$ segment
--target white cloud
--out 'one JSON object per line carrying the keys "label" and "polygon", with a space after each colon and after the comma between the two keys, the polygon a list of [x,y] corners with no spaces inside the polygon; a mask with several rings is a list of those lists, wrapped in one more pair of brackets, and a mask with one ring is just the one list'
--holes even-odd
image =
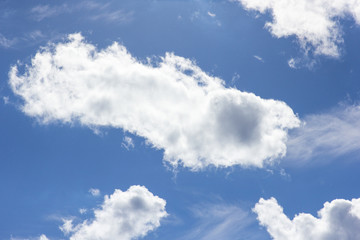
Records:
{"label": "white cloud", "polygon": [[47,18],[49,18],[64,14],[67,14],[75,12],[83,11],[84,10],[91,12],[86,14],[88,15],[90,20],[98,21],[99,20],[104,20],[108,22],[113,22],[124,23],[129,22],[133,20],[133,12],[127,12],[123,10],[114,8],[110,3],[100,3],[93,1],[83,1],[76,4],[72,4],[70,5],[66,4],[58,5],[38,5],[32,8],[30,12],[33,19],[37,21],[41,21]]}
{"label": "white cloud", "polygon": [[301,46],[306,52],[310,50],[316,55],[324,55],[332,57],[339,57],[340,53],[340,49],[339,45],[343,42],[342,31],[339,22],[339,18],[344,18],[347,16],[352,16],[358,25],[360,22],[360,0],[334,0],[330,1],[326,0],[298,0],[294,1],[284,0],[237,0],[248,10],[254,10],[264,14],[269,11],[272,15],[273,20],[265,25],[273,35],[279,38],[283,37],[296,36]]}
{"label": "white cloud", "polygon": [[112,11],[108,10],[103,10],[101,13],[91,16],[91,19],[95,21],[102,19],[108,22],[115,22],[124,23],[129,22],[133,20],[133,12],[126,12],[122,10],[116,10]]}
{"label": "white cloud", "polygon": [[83,208],[80,208],[79,211],[80,214],[84,214],[87,213],[87,209]]}
{"label": "white cloud", "polygon": [[43,233],[39,238],[39,240],[49,240]]}
{"label": "white cloud", "polygon": [[355,240],[360,239],[360,199],[353,199],[350,201],[342,199],[338,199],[325,203],[323,208],[318,213],[318,217],[315,217],[310,214],[302,213],[298,214],[291,220],[283,213],[283,209],[277,202],[275,198],[265,200],[261,198],[254,208],[253,211],[258,214],[259,223],[267,228],[267,230],[274,240],[340,240]]}
{"label": "white cloud", "polygon": [[38,237],[22,238],[15,237],[11,236],[10,239],[11,240],[49,240],[46,235],[43,234]]}
{"label": "white cloud", "polygon": [[122,147],[123,147],[127,149],[128,150],[132,148],[134,148],[134,146],[135,146],[132,138],[128,136],[126,136],[123,138]]}
{"label": "white cloud", "polygon": [[203,204],[205,205],[196,206],[192,209],[194,216],[197,220],[190,231],[178,240],[186,240],[190,239],[203,240],[235,239],[237,239],[241,236],[244,239],[250,240],[255,239],[261,239],[258,233],[253,232],[248,228],[255,222],[256,222],[254,217],[250,216],[250,214],[237,206],[226,204]]}
{"label": "white cloud", "polygon": [[93,219],[86,220],[77,225],[73,225],[73,220],[65,220],[64,224],[61,228],[65,235],[70,235],[69,240],[107,240],[120,239],[124,240],[137,239],[140,237],[144,237],[148,232],[152,231],[160,226],[160,220],[168,215],[165,210],[166,201],[154,195],[142,186],[132,186],[126,191],[117,190],[110,196],[105,196],[104,201],[100,208],[94,211],[95,218]]}
{"label": "white cloud", "polygon": [[100,196],[100,190],[95,188],[90,188],[89,191],[90,194],[94,196]]}
{"label": "white cloud", "polygon": [[182,165],[197,170],[210,165],[225,167],[236,165],[262,167],[264,162],[271,163],[274,159],[284,156],[286,150],[287,130],[299,126],[299,121],[291,109],[283,102],[270,99],[266,100],[251,93],[244,92],[231,88],[225,88],[223,81],[204,72],[190,60],[168,53],[158,62],[144,63],[131,56],[124,47],[116,43],[103,50],[97,50],[94,45],[85,42],[80,34],[71,34],[68,42],[55,44],[39,51],[23,74],[19,74],[17,66],[13,66],[9,74],[9,82],[13,91],[24,100],[23,112],[45,124],[53,122],[76,123],[91,127],[111,127],[118,128],[143,137],[156,148],[164,150],[164,159],[173,166]]}
{"label": "white cloud", "polygon": [[360,105],[355,105],[341,104],[336,108],[324,113],[309,115],[304,118],[304,124],[299,128],[291,132],[288,143],[288,159],[298,163],[303,163],[311,159],[313,162],[316,157],[325,157],[328,159],[350,153],[360,150]]}
{"label": "white cloud", "polygon": [[291,68],[296,69],[297,67],[297,63],[296,59],[292,58],[288,60],[288,66]]}
{"label": "white cloud", "polygon": [[264,62],[263,58],[259,56],[255,55],[253,57],[259,61],[262,62]]}
{"label": "white cloud", "polygon": [[31,11],[32,17],[37,21],[41,21],[44,19],[52,17],[63,14],[63,13],[67,13],[71,12],[71,8],[66,4],[62,4],[64,5],[55,6],[45,5],[38,5],[32,8]]}
{"label": "white cloud", "polygon": [[217,16],[216,15],[215,13],[212,13],[209,11],[206,13],[211,17],[213,18]]}
{"label": "white cloud", "polygon": [[9,39],[4,36],[4,35],[0,33],[0,46],[4,48],[10,48],[16,43],[16,39]]}

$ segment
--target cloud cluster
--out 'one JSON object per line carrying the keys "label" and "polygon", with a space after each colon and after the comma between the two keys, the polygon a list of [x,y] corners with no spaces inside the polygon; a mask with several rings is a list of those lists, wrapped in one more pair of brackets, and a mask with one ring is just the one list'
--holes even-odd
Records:
{"label": "cloud cluster", "polygon": [[297,37],[302,48],[307,51],[309,50],[313,51],[315,55],[324,55],[337,58],[340,54],[339,44],[343,43],[342,31],[338,20],[347,16],[352,16],[358,25],[360,22],[360,0],[335,0],[331,1],[325,0],[298,0],[294,1],[284,0],[237,0],[248,10],[254,10],[265,14],[268,10],[272,15],[273,20],[265,25],[273,35],[279,38],[293,35]]}
{"label": "cloud cluster", "polygon": [[341,104],[340,106],[326,113],[309,115],[304,118],[304,124],[299,128],[290,133],[288,144],[288,160],[295,160],[299,163],[304,163],[311,159],[312,160],[318,157],[335,157],[360,150],[360,106],[356,104],[355,105]]}
{"label": "cloud cluster", "polygon": [[126,191],[116,190],[112,195],[108,196],[106,195],[103,203],[100,208],[94,211],[94,219],[85,221],[77,225],[73,225],[73,220],[65,220],[63,225],[59,228],[67,235],[70,235],[69,240],[111,240],[116,239],[127,240],[136,239],[144,236],[149,232],[159,227],[161,219],[167,216],[167,212],[165,210],[166,201],[154,195],[142,186],[132,186]]}
{"label": "cloud cluster", "polygon": [[258,219],[261,225],[266,227],[268,232],[272,236],[274,240],[340,240],[353,240],[360,239],[360,199],[353,199],[350,201],[342,199],[338,199],[325,203],[323,208],[318,213],[318,218],[306,213],[301,213],[297,215],[291,221],[283,212],[283,208],[277,203],[276,199],[272,198],[267,200],[260,199],[253,210],[254,212],[258,214]]}
{"label": "cloud cluster", "polygon": [[71,34],[68,41],[44,48],[36,54],[23,74],[18,74],[18,66],[13,66],[9,74],[9,82],[13,92],[24,100],[23,112],[38,119],[42,123],[56,122],[69,123],[78,123],[91,127],[110,127],[119,128],[143,137],[156,148],[164,150],[164,159],[173,166],[180,164],[195,170],[211,165],[225,167],[235,165],[262,167],[265,162],[283,156],[286,151],[287,130],[299,126],[299,121],[291,108],[281,101],[263,99],[253,94],[225,87],[221,79],[210,76],[189,60],[168,52],[159,62],[141,62],[130,55],[124,46],[115,43],[103,50],[97,50],[95,46],[85,42],[81,34]]}

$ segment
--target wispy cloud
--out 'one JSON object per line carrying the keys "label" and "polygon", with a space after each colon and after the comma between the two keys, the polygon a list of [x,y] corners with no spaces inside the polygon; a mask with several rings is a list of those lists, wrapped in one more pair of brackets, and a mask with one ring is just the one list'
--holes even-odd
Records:
{"label": "wispy cloud", "polygon": [[10,48],[18,41],[15,39],[9,39],[5,37],[5,36],[0,33],[0,46],[3,48]]}
{"label": "wispy cloud", "polygon": [[121,9],[113,9],[111,2],[104,3],[100,3],[93,1],[84,1],[79,3],[71,5],[67,4],[57,5],[38,5],[32,8],[30,12],[33,19],[37,21],[41,21],[47,18],[55,17],[63,14],[67,14],[87,10],[88,19],[95,21],[103,20],[109,22],[119,22],[123,23],[132,21],[133,17],[133,12],[127,12]]}
{"label": "wispy cloud", "polygon": [[252,56],[259,61],[262,62],[264,62],[263,58],[257,55]]}
{"label": "wispy cloud", "polygon": [[123,138],[122,147],[123,147],[128,150],[129,150],[135,146],[132,138],[128,136],[126,136]]}
{"label": "wispy cloud", "polygon": [[48,18],[60,15],[64,13],[68,13],[72,11],[72,10],[67,4],[63,4],[63,5],[54,6],[48,5],[38,5],[32,8],[31,11],[32,17],[37,21],[41,21],[47,18]]}
{"label": "wispy cloud", "polygon": [[250,229],[255,222],[256,224],[255,216],[239,207],[238,206],[220,203],[221,204],[207,204],[196,206],[192,209],[193,216],[197,219],[192,229],[182,237],[177,240],[208,240],[231,239],[246,239],[250,240],[261,239],[260,234]]}
{"label": "wispy cloud", "polygon": [[95,21],[99,20],[103,20],[109,22],[113,22],[124,23],[132,21],[133,19],[134,12],[127,12],[123,10],[103,10],[101,13],[95,14],[89,18]]}
{"label": "wispy cloud", "polygon": [[308,162],[308,160],[312,160],[312,162],[316,162],[315,159],[319,157],[328,161],[342,155],[354,152],[360,150],[360,105],[355,104],[353,105],[342,103],[337,107],[327,112],[309,115],[304,118],[304,124],[299,128],[291,132],[288,143],[288,159],[299,164]]}

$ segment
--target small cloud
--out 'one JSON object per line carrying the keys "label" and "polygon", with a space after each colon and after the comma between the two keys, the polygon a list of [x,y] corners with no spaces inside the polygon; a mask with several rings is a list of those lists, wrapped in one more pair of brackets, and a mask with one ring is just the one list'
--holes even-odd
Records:
{"label": "small cloud", "polygon": [[233,78],[232,76],[231,83],[233,84],[239,80],[240,79],[240,75],[238,73],[234,73]]}
{"label": "small cloud", "polygon": [[4,104],[8,104],[9,102],[9,97],[5,96],[3,98]]}
{"label": "small cloud", "polygon": [[90,190],[89,188],[89,193],[93,196],[100,196],[100,190],[99,189],[91,188]]}
{"label": "small cloud", "polygon": [[131,22],[133,19],[133,12],[126,12],[122,10],[118,10],[114,11],[104,11],[99,14],[92,16],[91,19],[95,21],[100,20],[104,20],[108,22],[115,22],[122,23]]}
{"label": "small cloud", "polygon": [[190,16],[190,20],[193,21],[196,19],[198,19],[200,16],[200,12],[199,11],[196,11]]}
{"label": "small cloud", "polygon": [[47,235],[42,234],[39,238],[39,240],[50,240],[45,236]]}
{"label": "small cloud", "polygon": [[297,67],[296,68],[297,61],[293,58],[292,58],[288,60],[288,66],[291,68],[296,69]]}
{"label": "small cloud", "polygon": [[217,16],[216,15],[215,13],[212,13],[209,11],[206,13],[211,17],[213,18]]}
{"label": "small cloud", "polygon": [[9,39],[5,37],[5,36],[0,33],[0,47],[6,48],[10,48],[11,47],[16,43],[16,39]]}
{"label": "small cloud", "polygon": [[59,227],[59,229],[66,235],[67,235],[74,231],[73,220],[71,219],[62,219],[63,223],[64,224]]}
{"label": "small cloud", "polygon": [[137,239],[146,235],[150,232],[160,227],[161,220],[168,216],[168,214],[165,209],[166,201],[159,197],[154,195],[146,188],[142,186],[131,186],[127,191],[123,191],[116,189],[112,195],[106,195],[103,202],[100,207],[94,210],[94,219],[87,219],[80,223],[76,224],[73,223],[73,219],[64,219],[60,230],[71,239],[119,239],[126,240]]}
{"label": "small cloud", "polygon": [[38,5],[32,8],[30,12],[31,12],[33,19],[34,19],[39,22],[47,18],[57,16],[64,13],[71,12],[71,9],[65,4],[59,6],[39,5]]}
{"label": "small cloud", "polygon": [[80,214],[85,214],[87,211],[88,210],[84,208],[80,208],[79,211]]}
{"label": "small cloud", "polygon": [[291,180],[291,175],[287,173],[284,169],[280,169],[280,174],[283,178],[287,180]]}
{"label": "small cloud", "polygon": [[40,30],[36,30],[31,32],[27,34],[26,33],[26,38],[33,40],[42,39],[40,38],[44,38],[46,37]]}
{"label": "small cloud", "polygon": [[259,61],[262,62],[264,62],[263,58],[259,56],[255,55],[253,57]]}
{"label": "small cloud", "polygon": [[122,146],[123,147],[127,149],[128,150],[132,148],[134,148],[134,143],[132,138],[127,136],[126,135],[123,139]]}

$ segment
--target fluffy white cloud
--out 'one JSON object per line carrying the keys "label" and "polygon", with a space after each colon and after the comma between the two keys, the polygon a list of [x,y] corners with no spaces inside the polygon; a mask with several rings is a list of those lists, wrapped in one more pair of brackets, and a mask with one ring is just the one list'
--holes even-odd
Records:
{"label": "fluffy white cloud", "polygon": [[164,150],[164,159],[174,166],[181,164],[195,170],[211,165],[225,167],[235,165],[262,167],[265,161],[271,162],[275,158],[282,157],[286,151],[287,130],[299,126],[299,121],[291,109],[283,102],[270,99],[266,100],[253,94],[225,87],[221,79],[210,76],[204,72],[190,60],[168,53],[157,62],[141,62],[130,55],[123,46],[115,43],[103,50],[97,50],[95,46],[85,42],[81,34],[71,34],[67,42],[55,44],[42,49],[35,56],[23,74],[18,74],[18,66],[13,66],[9,74],[9,82],[13,91],[24,100],[23,112],[38,119],[42,123],[56,122],[69,123],[78,123],[91,127],[108,126],[125,130],[143,137],[156,148]]}
{"label": "fluffy white cloud", "polygon": [[360,199],[353,199],[350,201],[342,199],[338,199],[325,203],[323,208],[318,213],[318,217],[315,217],[309,214],[303,213],[298,214],[291,221],[283,212],[283,208],[277,203],[276,199],[272,198],[267,200],[260,199],[253,210],[254,212],[258,214],[258,219],[261,225],[266,227],[268,232],[272,236],[274,240],[337,240],[355,240],[360,239]]}
{"label": "fluffy white cloud", "polygon": [[161,219],[167,216],[167,212],[165,210],[166,201],[154,195],[142,186],[132,186],[126,191],[116,190],[112,195],[108,196],[106,195],[103,203],[100,208],[94,211],[95,219],[87,220],[77,225],[73,225],[73,220],[65,220],[64,225],[59,228],[65,233],[63,234],[70,235],[69,240],[115,240],[113,239],[127,240],[136,239],[144,236],[149,232],[159,227]]}
{"label": "fluffy white cloud", "polygon": [[290,134],[288,144],[288,159],[299,163],[303,163],[310,159],[313,160],[318,157],[325,157],[328,159],[360,150],[360,105],[353,105],[341,104],[336,108],[326,113],[309,115],[304,118],[304,123],[300,128],[296,129]]}
{"label": "fluffy white cloud", "polygon": [[313,50],[316,55],[325,55],[333,57],[338,57],[340,53],[339,46],[343,41],[341,28],[339,22],[339,18],[344,18],[347,16],[352,16],[358,25],[360,22],[360,1],[358,0],[306,0],[244,0],[235,0],[240,2],[247,10],[254,10],[264,14],[268,11],[272,14],[273,20],[265,25],[273,35],[279,38],[295,35],[298,39],[302,48],[308,51],[309,49]]}

